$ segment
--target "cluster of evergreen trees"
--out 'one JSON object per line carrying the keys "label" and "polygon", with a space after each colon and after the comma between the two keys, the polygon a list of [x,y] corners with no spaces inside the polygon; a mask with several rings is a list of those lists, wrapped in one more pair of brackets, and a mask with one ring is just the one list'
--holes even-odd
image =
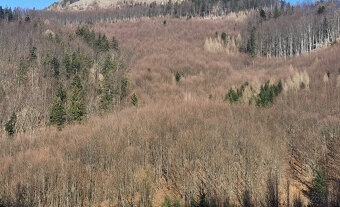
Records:
{"label": "cluster of evergreen trees", "polygon": [[[89,75],[89,69],[93,64],[100,65],[99,71],[95,75],[101,74],[103,78],[97,86],[96,93],[98,96],[100,105],[99,108],[105,111],[110,109],[114,105],[119,103],[122,99],[128,95],[128,87],[129,83],[126,77],[126,66],[121,60],[118,52],[119,48],[117,39],[113,37],[111,44],[107,39],[105,35],[97,34],[92,30],[90,31],[87,26],[77,27],[76,35],[83,39],[93,49],[96,54],[94,60],[78,50],[64,55],[60,61],[55,57],[49,54],[45,55],[43,63],[49,69],[50,73],[54,77],[59,79],[60,84],[50,108],[50,113],[49,117],[51,125],[56,125],[59,129],[66,123],[70,123],[75,121],[79,122],[83,120],[87,112],[86,95],[87,88],[91,87],[86,83]],[[63,81],[67,83],[71,77],[72,80],[68,87],[64,86]],[[104,61],[101,64],[99,56],[106,56]],[[114,52],[114,58],[110,55]],[[137,99],[135,105],[137,104]]]}
{"label": "cluster of evergreen trees", "polygon": [[[33,128],[33,124],[37,126],[42,123],[46,124],[55,125],[60,128],[67,123],[78,122],[82,121],[87,114],[96,112],[102,110],[109,110],[120,103],[123,99],[129,95],[129,82],[127,76],[127,66],[124,62],[120,52],[118,41],[114,36],[110,42],[107,37],[89,30],[87,27],[80,27],[73,33],[68,33],[56,32],[52,35],[48,36],[37,30],[38,35],[42,35],[39,40],[44,43],[34,41],[30,46],[26,47],[27,53],[19,58],[12,64],[17,64],[15,74],[16,83],[12,86],[26,92],[23,93],[31,94],[32,99],[40,101],[36,107],[37,114],[34,114],[34,121],[27,123],[29,126],[24,125],[22,117],[27,115],[21,113],[23,104],[20,103],[15,109],[19,118],[10,120],[10,114],[4,114],[4,121],[9,123],[4,128],[10,136],[18,132],[25,131],[28,127]],[[43,24],[25,24],[25,28],[30,28],[34,30],[37,27],[42,27]],[[76,38],[88,44],[91,49],[86,51]],[[137,105],[138,100],[136,95],[133,104]],[[19,102],[26,101],[26,99],[17,101]],[[13,60],[9,57],[9,63]],[[5,24],[5,26],[10,26],[10,24]]]}
{"label": "cluster of evergreen trees", "polygon": [[231,103],[237,102],[242,96],[246,86],[248,86],[248,82],[244,82],[246,83],[242,84],[240,88],[237,88],[235,91],[233,88],[229,89],[229,90],[225,97],[225,100],[227,100]]}
{"label": "cluster of evergreen trees", "polygon": [[[283,89],[281,80],[276,84],[272,84],[268,81],[263,85],[261,86],[259,94],[255,94],[254,90],[250,85],[250,89],[252,92],[252,96],[249,100],[249,104],[251,104],[254,100],[256,104],[256,105],[260,107],[266,107],[273,103],[274,102],[274,98],[280,94],[282,90]],[[233,88],[229,89],[229,90],[224,99],[225,100],[230,102],[231,103],[237,102],[242,97],[245,90],[245,88],[249,86],[248,82],[243,83],[240,88],[233,89]]]}
{"label": "cluster of evergreen trees", "polygon": [[[84,39],[84,41],[86,41],[88,45],[95,49],[96,51],[101,52],[105,52],[109,50],[110,48],[110,43],[107,38],[105,34],[104,35],[98,34],[97,36],[94,30],[89,31],[91,30],[86,26],[80,26],[82,27],[78,27],[76,31],[76,34]],[[116,37],[113,37],[112,42],[112,48],[118,50],[118,43],[115,38]]]}
{"label": "cluster of evergreen trees", "polygon": [[283,89],[281,80],[276,84],[270,84],[268,80],[263,86],[261,86],[260,92],[257,97],[256,102],[257,106],[265,107],[273,103],[275,97],[279,95]]}
{"label": "cluster of evergreen trees", "polygon": [[19,16],[17,12],[12,10],[11,8],[2,8],[2,6],[0,6],[0,21],[3,20],[7,20],[8,22],[17,20]]}
{"label": "cluster of evergreen trees", "polygon": [[25,20],[23,21],[28,22],[30,21],[30,17],[27,10],[23,10],[19,8],[11,9],[13,8],[7,8],[9,7],[3,8],[1,5],[0,8],[0,22],[5,21],[10,22],[20,20]]}
{"label": "cluster of evergreen trees", "polygon": [[85,92],[82,81],[79,75],[75,75],[70,86],[69,91],[69,96],[68,92],[63,85],[59,86],[53,102],[50,108],[50,113],[49,117],[50,121],[50,124],[55,125],[59,128],[61,128],[67,120],[67,122],[78,121],[78,122],[82,121],[86,113]]}

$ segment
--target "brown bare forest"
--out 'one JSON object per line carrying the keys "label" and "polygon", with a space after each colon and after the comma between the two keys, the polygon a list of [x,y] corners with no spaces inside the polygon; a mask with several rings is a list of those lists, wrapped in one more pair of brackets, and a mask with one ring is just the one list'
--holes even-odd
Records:
{"label": "brown bare forest", "polygon": [[302,7],[293,10],[281,10],[281,15],[269,19],[268,14],[276,12],[274,8],[254,9],[232,12],[216,17],[175,18],[169,15],[148,17],[98,20],[85,23],[68,20],[93,18],[98,11],[57,13],[50,11],[29,11],[14,21],[0,21],[0,206],[175,206],[270,206],[340,206],[340,66],[339,19],[337,8],[326,4],[323,12],[315,6],[310,14]]}

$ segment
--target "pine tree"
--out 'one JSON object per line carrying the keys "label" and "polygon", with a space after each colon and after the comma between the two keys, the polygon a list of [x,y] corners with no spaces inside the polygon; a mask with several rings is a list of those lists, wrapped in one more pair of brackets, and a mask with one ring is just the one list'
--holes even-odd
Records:
{"label": "pine tree", "polygon": [[60,97],[56,96],[53,103],[50,108],[50,124],[52,125],[56,125],[59,129],[62,127],[66,120],[66,114],[65,110],[64,103]]}
{"label": "pine tree", "polygon": [[5,129],[9,136],[13,136],[15,132],[15,129],[17,117],[15,113],[13,112],[9,120],[5,125]]}
{"label": "pine tree", "polygon": [[84,117],[86,113],[85,98],[85,92],[82,85],[80,76],[79,75],[75,75],[71,84],[71,89],[70,104],[69,108],[70,112],[70,116],[71,120],[76,121],[81,121]]}

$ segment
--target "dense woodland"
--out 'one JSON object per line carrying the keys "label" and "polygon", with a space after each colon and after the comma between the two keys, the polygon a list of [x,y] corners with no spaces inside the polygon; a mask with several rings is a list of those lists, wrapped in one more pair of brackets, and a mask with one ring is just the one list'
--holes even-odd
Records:
{"label": "dense woodland", "polygon": [[170,1],[166,5],[146,4],[126,5],[116,9],[73,12],[42,11],[0,8],[0,206],[160,206],[164,207],[253,206],[290,206],[335,207],[340,205],[340,59],[338,2],[321,2],[292,6],[284,2],[256,1],[185,1],[176,4]]}

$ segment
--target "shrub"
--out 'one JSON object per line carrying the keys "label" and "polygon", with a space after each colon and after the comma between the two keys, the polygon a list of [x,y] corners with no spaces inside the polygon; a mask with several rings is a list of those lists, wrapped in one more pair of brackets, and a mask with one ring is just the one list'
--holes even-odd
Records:
{"label": "shrub", "polygon": [[178,200],[172,201],[170,197],[168,196],[167,195],[164,199],[164,201],[162,205],[160,206],[163,207],[180,207],[181,205],[180,206],[180,201]]}
{"label": "shrub", "polygon": [[138,98],[136,94],[134,92],[131,97],[131,104],[135,106],[139,105],[138,104]]}
{"label": "shrub", "polygon": [[162,205],[162,207],[172,207],[172,203],[170,197],[168,196],[167,195],[164,199],[164,201]]}
{"label": "shrub", "polygon": [[180,72],[177,71],[175,75],[175,79],[178,84],[179,80],[180,82],[181,76]]}
{"label": "shrub", "polygon": [[222,40],[225,45],[227,42],[227,36],[225,32],[222,32],[221,37]]}

